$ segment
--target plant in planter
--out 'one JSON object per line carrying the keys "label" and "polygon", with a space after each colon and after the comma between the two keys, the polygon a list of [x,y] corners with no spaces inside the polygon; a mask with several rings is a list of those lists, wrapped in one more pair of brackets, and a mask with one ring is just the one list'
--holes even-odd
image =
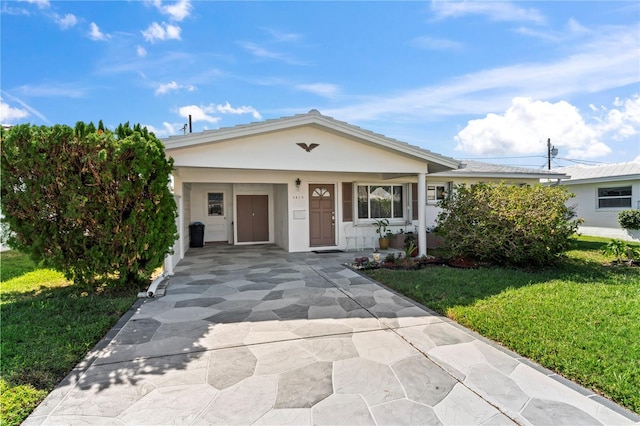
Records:
{"label": "plant in planter", "polygon": [[383,266],[387,268],[392,268],[396,266],[396,262],[398,259],[395,253],[390,253],[385,256],[385,257],[383,261]]}
{"label": "plant in planter", "polygon": [[403,249],[404,248],[405,238],[406,235],[403,229],[399,229],[395,234],[391,234],[389,237],[390,243],[389,241],[389,246],[392,248],[399,249]]}
{"label": "plant in planter", "polygon": [[388,249],[389,245],[389,241],[387,228],[389,224],[388,219],[375,219],[376,232],[379,236],[379,243],[380,249]]}
{"label": "plant in planter", "polygon": [[417,252],[417,246],[412,242],[410,242],[408,246],[406,245],[404,249],[404,253],[405,253],[404,257],[402,261],[404,267],[407,268],[413,268],[414,266],[414,261],[413,256],[415,256],[414,252],[418,253]]}
{"label": "plant in planter", "polygon": [[410,232],[405,234],[404,244],[403,245],[403,249],[407,255],[407,257],[413,257],[417,256],[418,250],[418,243],[417,234],[413,233],[414,232]]}

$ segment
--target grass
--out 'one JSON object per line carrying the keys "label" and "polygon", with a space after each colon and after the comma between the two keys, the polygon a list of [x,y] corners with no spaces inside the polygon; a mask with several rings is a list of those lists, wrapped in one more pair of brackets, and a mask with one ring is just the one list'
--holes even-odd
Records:
{"label": "grass", "polygon": [[131,290],[126,293],[116,294],[97,290],[90,292],[75,286],[56,271],[40,268],[21,253],[11,251],[2,253],[2,278],[0,292],[0,305],[2,316],[2,338],[0,349],[2,355],[0,389],[0,423],[4,425],[19,425],[47,395],[106,333],[129,308],[135,300],[137,291]]}
{"label": "grass", "polygon": [[435,267],[414,271],[375,270],[368,273],[371,277],[428,307],[564,376],[598,392],[631,410],[640,413],[640,267],[606,266],[614,258],[602,256],[601,249],[608,239],[580,237],[574,247],[558,265],[537,271],[500,268],[485,268],[469,270]]}

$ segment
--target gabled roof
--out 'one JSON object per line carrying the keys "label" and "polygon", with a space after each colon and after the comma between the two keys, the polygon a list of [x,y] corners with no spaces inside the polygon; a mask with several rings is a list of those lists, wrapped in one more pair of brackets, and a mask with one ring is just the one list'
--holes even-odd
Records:
{"label": "gabled roof", "polygon": [[578,165],[555,169],[559,172],[570,174],[572,178],[564,182],[566,184],[573,184],[595,182],[607,182],[640,179],[640,161],[632,161],[634,162],[615,163],[611,163],[595,165]]}
{"label": "gabled roof", "polygon": [[312,109],[308,113],[257,122],[184,135],[172,136],[162,140],[168,153],[175,149],[208,144],[283,130],[309,125],[322,128],[361,140],[361,141],[416,158],[428,161],[430,166],[428,170],[441,171],[459,167],[459,161],[433,152],[362,128],[321,114],[318,110]]}
{"label": "gabled roof", "polygon": [[564,172],[552,171],[494,164],[470,160],[466,160],[461,162],[457,169],[430,174],[429,177],[463,178],[467,177],[488,178],[512,178],[551,179],[567,179],[568,177]]}

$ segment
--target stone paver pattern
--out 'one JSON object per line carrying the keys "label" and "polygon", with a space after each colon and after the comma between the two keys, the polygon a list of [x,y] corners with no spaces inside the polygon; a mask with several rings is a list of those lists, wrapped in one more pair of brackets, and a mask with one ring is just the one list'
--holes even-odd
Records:
{"label": "stone paver pattern", "polygon": [[102,343],[71,373],[28,418],[24,424],[205,425],[461,425],[610,425],[640,424],[640,418],[500,347],[356,273],[343,265],[362,253],[288,253],[272,245],[239,247],[220,245],[191,248],[172,276],[166,278],[164,296],[141,301],[111,340]]}

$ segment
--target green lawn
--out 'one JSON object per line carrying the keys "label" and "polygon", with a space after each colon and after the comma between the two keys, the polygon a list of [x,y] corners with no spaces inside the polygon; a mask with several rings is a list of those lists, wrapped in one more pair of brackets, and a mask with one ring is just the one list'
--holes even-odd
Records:
{"label": "green lawn", "polygon": [[537,271],[497,268],[486,268],[467,270],[444,267],[433,267],[416,271],[375,270],[368,273],[371,277],[467,327],[599,393],[640,414],[640,267],[604,266],[606,262],[614,259],[602,255],[600,249],[609,240],[581,237],[566,259],[554,267]]}
{"label": "green lawn", "polygon": [[90,292],[75,287],[60,274],[52,270],[39,268],[24,255],[14,251],[1,253],[0,307],[2,316],[2,337],[0,349],[2,355],[0,389],[0,424],[5,425],[17,425],[26,417],[106,333],[129,308],[135,300],[137,291],[132,290],[127,294],[111,294],[99,291]]}

